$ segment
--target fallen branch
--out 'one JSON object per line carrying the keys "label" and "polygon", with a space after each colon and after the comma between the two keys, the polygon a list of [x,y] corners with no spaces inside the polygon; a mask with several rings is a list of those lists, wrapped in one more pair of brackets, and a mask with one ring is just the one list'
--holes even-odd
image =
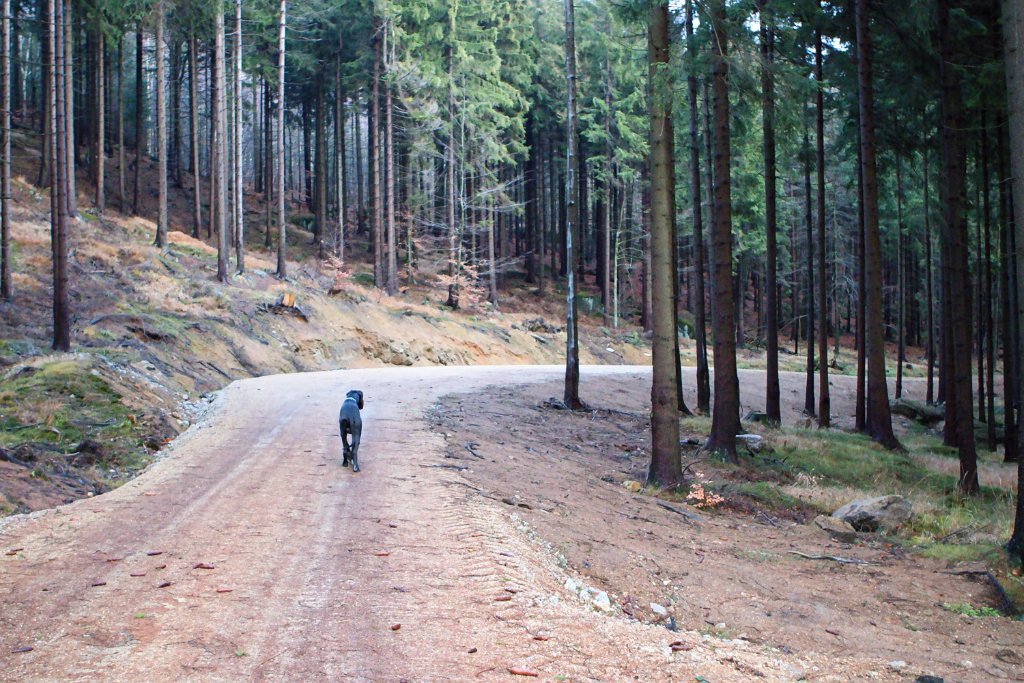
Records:
{"label": "fallen branch", "polygon": [[662,501],[657,501],[657,503],[660,507],[682,516],[689,521],[693,523],[698,524],[703,521],[698,515],[672,506]]}
{"label": "fallen branch", "polygon": [[854,558],[846,558],[837,556],[825,555],[810,555],[797,551],[792,550],[788,553],[812,560],[827,560],[836,562],[842,564],[865,565],[873,565],[878,563]]}

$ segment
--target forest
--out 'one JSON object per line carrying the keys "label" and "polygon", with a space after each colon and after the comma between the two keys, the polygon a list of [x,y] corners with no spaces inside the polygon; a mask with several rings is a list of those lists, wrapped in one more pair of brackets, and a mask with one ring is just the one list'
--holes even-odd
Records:
{"label": "forest", "polygon": [[[251,270],[254,256],[275,262],[274,276],[287,283],[311,263],[330,271],[336,282],[360,281],[379,296],[402,297],[429,283],[444,310],[469,316],[519,307],[525,291],[538,302],[557,295],[564,332],[564,407],[582,412],[579,320],[608,332],[636,327],[651,347],[649,460],[643,485],[672,489],[691,477],[684,455],[688,420],[707,418],[703,453],[727,465],[741,466],[747,427],[785,428],[779,373],[802,368],[801,412],[825,435],[838,421],[876,442],[880,453],[908,453],[897,419],[940,425],[938,436],[958,465],[949,506],[993,496],[978,461],[1017,463],[1013,525],[1002,551],[1024,563],[1023,429],[1024,213],[1024,6],[1015,0],[701,0],[0,0],[0,297],[7,312],[20,307],[18,277],[44,282],[52,294],[52,350],[76,350],[76,237],[81,221],[116,213],[153,221],[152,245],[163,251],[178,230],[216,250],[216,281],[227,286]],[[12,235],[12,177],[48,196],[51,259],[44,269],[24,263]],[[747,351],[764,358],[757,390],[765,403],[741,415]],[[853,412],[837,415],[836,377],[852,375]],[[909,396],[906,385],[923,381],[923,401]]]}

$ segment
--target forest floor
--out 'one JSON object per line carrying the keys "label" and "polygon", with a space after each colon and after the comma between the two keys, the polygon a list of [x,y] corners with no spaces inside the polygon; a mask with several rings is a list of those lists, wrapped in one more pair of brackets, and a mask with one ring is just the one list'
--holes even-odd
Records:
{"label": "forest floor", "polygon": [[[0,677],[4,680],[362,680],[369,681],[514,680],[527,673],[546,681],[910,681],[925,673],[953,681],[1024,680],[1024,623],[989,614],[998,597],[969,565],[930,559],[903,548],[898,538],[862,535],[854,543],[838,544],[800,515],[768,506],[702,510],[652,491],[630,492],[620,484],[645,467],[647,368],[606,366],[584,368],[581,394],[594,410],[575,414],[543,406],[545,398],[558,392],[562,367],[531,367],[374,369],[280,375],[235,382],[222,392],[206,415],[141,476],[102,496],[0,522],[0,590],[6,596],[0,619]],[[335,418],[340,395],[351,386],[367,392],[360,474],[340,467]],[[761,373],[747,372],[740,380],[753,391]],[[720,466],[705,460],[697,466],[709,479]],[[783,375],[785,389],[803,380],[799,375]],[[971,615],[942,605],[973,605]]]}

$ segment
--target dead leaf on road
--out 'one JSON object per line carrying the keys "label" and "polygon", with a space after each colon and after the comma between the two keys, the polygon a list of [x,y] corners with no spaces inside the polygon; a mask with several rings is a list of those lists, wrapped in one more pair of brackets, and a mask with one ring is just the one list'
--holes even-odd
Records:
{"label": "dead leaf on road", "polygon": [[510,667],[507,669],[510,674],[529,677],[537,677],[540,675],[538,673],[531,670],[515,667]]}

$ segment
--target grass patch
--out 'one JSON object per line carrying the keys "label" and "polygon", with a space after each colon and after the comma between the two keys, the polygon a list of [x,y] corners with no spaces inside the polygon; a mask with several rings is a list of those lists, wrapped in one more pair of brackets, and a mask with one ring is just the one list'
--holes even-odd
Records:
{"label": "grass patch", "polygon": [[[0,446],[12,447],[25,443],[44,443],[56,452],[71,453],[83,440],[88,439],[100,444],[113,462],[103,461],[98,464],[132,468],[141,467],[144,451],[134,418],[119,396],[103,379],[101,373],[84,360],[66,358],[26,367],[6,381],[0,393]],[[114,459],[113,454],[122,454]]]}
{"label": "grass patch", "polygon": [[1001,616],[997,609],[987,606],[983,606],[977,607],[968,603],[943,603],[942,606],[944,610],[970,617],[978,618],[987,617],[997,617]]}

